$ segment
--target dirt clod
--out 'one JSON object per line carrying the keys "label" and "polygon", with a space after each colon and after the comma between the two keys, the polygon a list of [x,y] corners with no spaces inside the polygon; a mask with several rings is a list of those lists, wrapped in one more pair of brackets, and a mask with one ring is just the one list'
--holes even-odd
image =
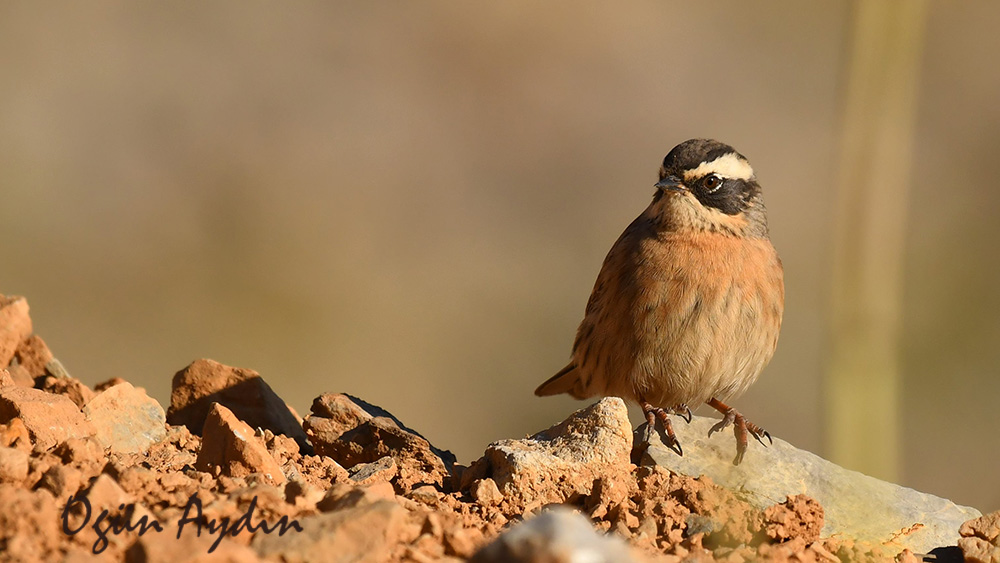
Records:
{"label": "dirt clod", "polygon": [[975,563],[1000,563],[1000,510],[964,523],[959,532],[962,537],[958,542],[959,547],[963,553],[966,562]]}
{"label": "dirt clod", "polygon": [[765,526],[765,533],[772,539],[780,542],[799,537],[810,543],[819,539],[824,522],[823,508],[813,499],[805,495],[796,495],[787,499],[785,503],[775,505],[765,510],[764,514]]}

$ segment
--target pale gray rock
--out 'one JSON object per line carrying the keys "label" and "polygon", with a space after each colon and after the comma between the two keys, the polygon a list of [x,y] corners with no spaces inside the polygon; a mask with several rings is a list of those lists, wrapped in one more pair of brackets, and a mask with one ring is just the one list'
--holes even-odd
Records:
{"label": "pale gray rock", "polygon": [[350,478],[355,482],[361,484],[369,484],[381,481],[389,481],[398,474],[398,467],[392,456],[385,456],[374,462],[359,464],[352,467],[349,471]]}
{"label": "pale gray rock", "polygon": [[468,479],[492,478],[505,500],[513,508],[530,510],[549,503],[560,503],[575,497],[589,495],[596,481],[602,477],[611,480],[624,480],[631,470],[630,459],[632,434],[626,406],[620,398],[610,397],[575,412],[562,422],[529,438],[518,440],[502,440],[489,445],[484,455],[468,472]]}
{"label": "pale gray rock", "polygon": [[145,453],[152,445],[166,438],[166,427],[165,412],[156,400],[149,397],[144,390],[136,388],[126,381],[104,390],[88,402],[82,411],[86,418],[95,428],[95,436],[102,445],[117,453]]}
{"label": "pale gray rock", "polygon": [[567,508],[556,507],[509,529],[479,551],[470,559],[470,563],[505,563],[509,562],[532,563],[564,562],[611,563],[625,563],[635,561],[624,541],[617,536],[600,534],[595,530],[587,518]]}
{"label": "pale gray rock", "polygon": [[[659,465],[681,474],[694,477],[704,475],[760,509],[782,502],[788,495],[805,494],[819,501],[825,512],[824,538],[837,534],[858,540],[887,544],[901,550],[907,548],[917,553],[927,553],[938,547],[957,545],[960,525],[982,514],[976,509],[955,504],[947,500],[848,470],[777,438],[765,448],[751,438],[749,448],[741,465],[734,467],[735,442],[731,427],[708,438],[708,431],[719,420],[696,416],[690,425],[680,420],[673,425],[685,453],[682,458],[655,439],[642,459],[643,465]],[[646,429],[644,424],[637,431],[638,436]]]}

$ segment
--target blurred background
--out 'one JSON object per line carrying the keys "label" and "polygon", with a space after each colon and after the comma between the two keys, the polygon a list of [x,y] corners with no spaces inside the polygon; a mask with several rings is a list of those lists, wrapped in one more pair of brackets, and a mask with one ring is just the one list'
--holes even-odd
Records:
{"label": "blurred background", "polygon": [[[36,329],[72,374],[91,385],[118,375],[144,387],[166,406],[173,374],[200,356],[256,370],[302,415],[322,391],[345,391],[380,405],[468,464],[493,440],[534,433],[584,405],[569,398],[534,398],[533,388],[564,365],[588,295],[606,252],[625,226],[649,203],[660,160],[675,144],[692,137],[718,137],[749,157],[765,190],[773,242],[784,260],[787,292],[784,327],[776,356],[757,384],[736,404],[749,418],[797,446],[830,456],[826,386],[835,339],[835,247],[851,216],[837,218],[856,16],[854,3],[779,2],[492,3],[300,3],[292,10],[261,2],[170,3],[3,3],[0,12],[0,293],[27,295]],[[899,197],[864,199],[876,215],[901,211],[899,310],[898,329],[888,347],[898,358],[899,377],[890,414],[899,424],[894,480],[986,511],[1000,508],[1000,291],[998,152],[1000,145],[999,3],[983,2],[929,3],[916,43],[912,127]]]}

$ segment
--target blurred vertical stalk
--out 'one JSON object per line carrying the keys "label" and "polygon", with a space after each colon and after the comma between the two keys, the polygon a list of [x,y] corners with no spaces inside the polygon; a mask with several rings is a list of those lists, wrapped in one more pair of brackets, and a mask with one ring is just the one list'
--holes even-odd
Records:
{"label": "blurred vertical stalk", "polygon": [[843,115],[840,170],[835,226],[832,309],[832,349],[825,391],[827,442],[832,461],[883,479],[897,480],[900,456],[899,413],[900,375],[898,358],[902,292],[902,272],[921,46],[928,8],[927,0],[860,0],[854,3]]}

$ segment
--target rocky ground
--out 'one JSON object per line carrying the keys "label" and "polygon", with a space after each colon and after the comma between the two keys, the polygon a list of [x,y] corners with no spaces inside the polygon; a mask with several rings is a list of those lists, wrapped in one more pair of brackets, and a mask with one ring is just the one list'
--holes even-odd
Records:
{"label": "rocky ground", "polygon": [[[836,528],[831,529],[823,507],[810,491],[777,499],[751,493],[752,483],[730,484],[731,470],[715,478],[686,476],[656,460],[663,452],[633,452],[633,434],[623,402],[612,397],[581,409],[562,422],[531,437],[490,443],[481,458],[465,467],[384,410],[346,394],[320,394],[303,420],[255,372],[200,359],[175,374],[167,412],[141,389],[117,377],[91,388],[70,376],[33,330],[24,298],[0,297],[0,561],[141,561],[178,563],[192,561],[682,561],[920,561],[903,539],[923,528],[949,527],[934,515],[967,514],[965,507],[939,506],[913,513],[925,516],[883,540],[861,539],[839,521],[852,519],[838,507]],[[1000,562],[1000,512],[944,530],[956,539],[927,558]]]}

